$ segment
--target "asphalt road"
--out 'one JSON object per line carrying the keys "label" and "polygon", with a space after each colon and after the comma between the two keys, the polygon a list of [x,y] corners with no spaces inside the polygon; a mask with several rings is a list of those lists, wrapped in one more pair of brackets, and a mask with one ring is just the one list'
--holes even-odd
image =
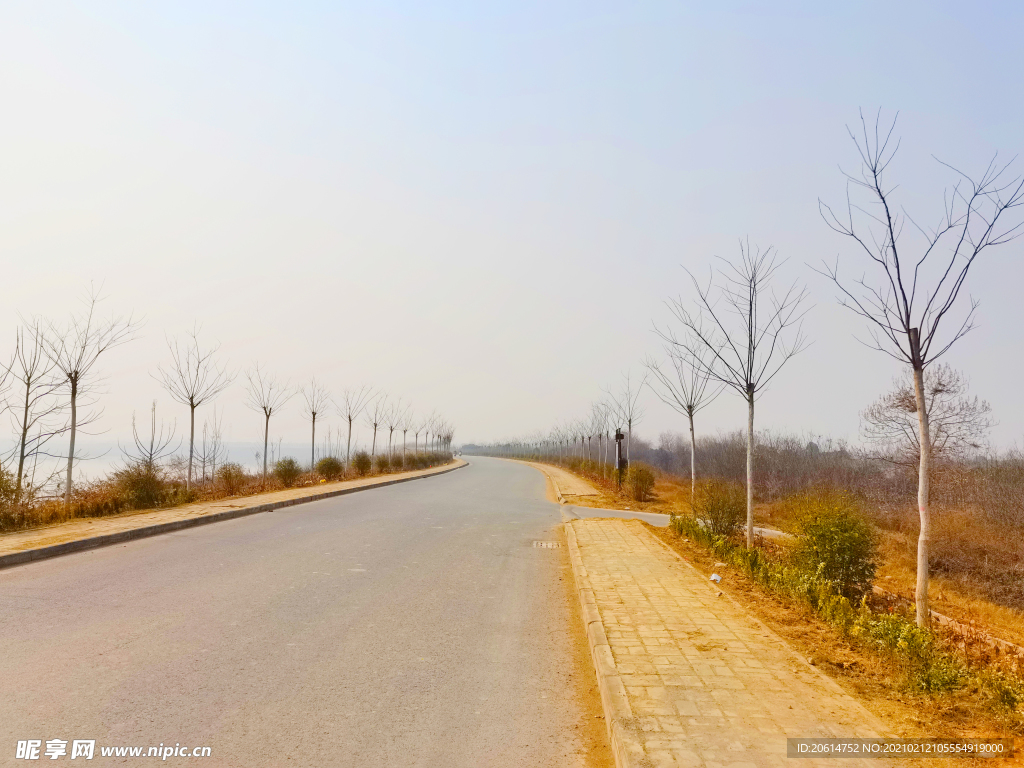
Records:
{"label": "asphalt road", "polygon": [[156,759],[101,758],[100,746],[209,745],[211,759],[167,758],[167,764],[254,766],[570,766],[580,764],[580,724],[586,715],[575,691],[571,659],[574,630],[564,596],[565,550],[534,547],[534,541],[560,541],[560,507],[544,499],[545,480],[537,470],[509,462],[473,458],[469,467],[444,475],[0,571],[0,755],[2,764],[33,764],[14,760],[17,740],[64,740],[97,740],[96,757],[86,765],[153,765]]}

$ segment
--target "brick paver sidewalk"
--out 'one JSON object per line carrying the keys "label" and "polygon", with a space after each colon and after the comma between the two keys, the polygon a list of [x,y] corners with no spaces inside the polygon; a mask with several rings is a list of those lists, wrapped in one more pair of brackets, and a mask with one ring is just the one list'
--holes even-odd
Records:
{"label": "brick paver sidewalk", "polygon": [[[580,588],[591,589],[615,666],[606,674],[620,678],[628,705],[626,729],[631,733],[633,764],[657,766],[785,766],[787,737],[886,737],[882,725],[849,695],[798,656],[778,638],[642,528],[639,523],[617,520],[579,520],[571,522],[582,566],[575,564]],[[810,768],[814,765],[868,766],[869,761],[854,759],[828,760],[800,759],[796,768]]]}

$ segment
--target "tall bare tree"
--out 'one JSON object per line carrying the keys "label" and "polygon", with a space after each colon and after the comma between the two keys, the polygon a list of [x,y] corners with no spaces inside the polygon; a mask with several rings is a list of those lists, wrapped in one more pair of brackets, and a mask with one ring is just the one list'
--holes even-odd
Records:
{"label": "tall bare tree", "polygon": [[346,469],[350,467],[352,431],[354,421],[361,416],[370,400],[375,396],[375,390],[371,387],[364,385],[356,389],[346,389],[343,394],[339,406],[339,413],[347,424],[347,442],[345,458]]}
{"label": "tall bare tree", "polygon": [[732,388],[748,402],[747,456],[747,546],[752,548],[754,541],[754,424],[755,400],[791,358],[804,348],[806,342],[801,329],[801,321],[805,313],[806,289],[795,282],[778,296],[770,285],[781,264],[773,247],[762,250],[740,241],[740,259],[735,264],[721,259],[725,266],[716,271],[720,281],[716,291],[711,280],[704,286],[687,270],[697,294],[697,309],[693,310],[680,298],[670,300],[667,305],[685,329],[685,336],[674,344],[688,363],[719,384]]}
{"label": "tall bare tree", "polygon": [[374,400],[367,405],[367,426],[371,426],[373,433],[371,451],[371,456],[375,456],[375,446],[378,429],[382,427],[389,412],[387,397],[386,393],[381,392],[377,394]]}
{"label": "tall bare tree", "polygon": [[62,418],[63,406],[57,397],[62,381],[55,375],[55,363],[47,355],[41,323],[37,319],[25,327],[19,328],[16,333],[15,349],[11,363],[0,372],[0,379],[11,381],[15,393],[9,407],[17,442],[10,457],[16,461],[15,501],[21,501],[28,461],[44,453],[47,443],[67,430],[66,420]]}
{"label": "tall bare tree", "polygon": [[326,410],[331,402],[330,395],[324,387],[316,381],[315,377],[310,380],[309,384],[303,387],[301,391],[304,401],[304,415],[311,420],[311,457],[310,470],[315,469],[315,447],[316,421]]}
{"label": "tall bare tree", "polygon": [[247,381],[246,388],[247,395],[246,404],[249,408],[262,414],[264,418],[264,448],[262,458],[263,468],[262,473],[264,482],[266,481],[268,465],[269,435],[269,422],[272,415],[280,410],[294,394],[287,383],[279,382],[274,376],[267,374],[257,363],[245,373]]}
{"label": "tall bare tree", "polygon": [[173,399],[189,408],[189,456],[186,488],[191,489],[193,481],[195,452],[195,415],[198,407],[214,398],[230,385],[235,375],[214,360],[221,346],[217,344],[205,349],[201,347],[198,338],[198,327],[194,327],[183,339],[167,340],[172,365],[158,368],[157,378]]}
{"label": "tall bare tree", "polygon": [[669,343],[665,351],[672,367],[671,372],[663,370],[656,360],[649,358],[645,364],[658,386],[651,385],[657,396],[666,404],[687,417],[690,435],[691,505],[695,499],[696,464],[695,415],[714,400],[722,392],[722,386],[717,381],[713,383],[708,364],[709,360],[706,347],[693,345],[694,351],[703,355],[699,364],[691,364],[681,352],[679,342],[670,331],[658,331]]}
{"label": "tall bare tree", "polygon": [[404,412],[401,406],[401,397],[399,400],[390,406],[383,418],[383,422],[387,427],[389,431],[388,440],[388,456],[390,460],[393,456],[392,447],[392,441],[393,435],[396,430],[400,429],[401,419]]}
{"label": "tall bare tree", "polygon": [[[871,348],[885,353],[909,367],[913,376],[920,445],[918,500],[920,523],[917,558],[916,621],[923,626],[929,623],[928,591],[931,520],[930,495],[931,438],[924,378],[924,369],[973,328],[977,303],[972,299],[951,321],[944,323],[956,307],[970,270],[984,250],[1008,243],[1022,234],[1020,217],[1013,212],[1024,204],[1024,179],[1009,176],[1010,163],[999,163],[995,156],[978,178],[973,178],[940,161],[957,179],[944,195],[942,212],[935,226],[923,227],[895,203],[895,186],[888,183],[885,175],[900,145],[893,137],[896,119],[886,129],[879,110],[871,129],[861,112],[859,133],[847,129],[858,153],[861,169],[857,175],[846,173],[847,203],[842,220],[826,203],[818,201],[822,216],[832,230],[850,239],[863,262],[872,267],[877,279],[840,277],[838,260],[820,270],[840,289],[840,303],[868,322]],[[907,245],[902,238],[907,223],[918,236],[918,243]],[[864,195],[866,203],[854,203],[853,194]]]}
{"label": "tall bare tree", "polygon": [[49,322],[43,340],[46,351],[67,390],[70,413],[68,428],[69,441],[65,487],[65,503],[70,506],[73,490],[73,470],[76,457],[76,439],[79,428],[98,418],[98,412],[79,418],[80,398],[88,397],[99,383],[96,366],[101,356],[113,348],[130,340],[141,324],[132,316],[111,316],[102,320],[96,314],[101,297],[94,288],[86,297],[83,311],[71,317],[67,324],[60,326]]}
{"label": "tall bare tree", "polygon": [[631,436],[633,427],[639,424],[645,413],[644,409],[639,406],[639,398],[647,379],[646,373],[639,383],[632,380],[631,373],[624,373],[620,389],[616,392],[606,390],[614,415],[620,426],[625,426],[627,430],[626,449],[626,460],[629,461],[630,456]]}
{"label": "tall bare tree", "polygon": [[154,399],[151,408],[151,428],[150,435],[148,440],[138,432],[134,411],[132,415],[132,426],[134,447],[120,448],[129,466],[137,466],[151,473],[155,472],[160,461],[173,453],[178,446],[171,447],[174,437],[175,428],[173,424],[168,428],[162,421],[158,428],[156,415],[157,403]]}

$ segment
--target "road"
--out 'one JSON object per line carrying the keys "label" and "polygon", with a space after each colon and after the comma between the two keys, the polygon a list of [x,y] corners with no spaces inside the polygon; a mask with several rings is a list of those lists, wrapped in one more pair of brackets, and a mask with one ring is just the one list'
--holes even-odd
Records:
{"label": "road", "polygon": [[563,548],[536,547],[534,541],[561,541],[559,507],[544,499],[544,477],[534,469],[509,462],[473,458],[470,466],[452,473],[0,571],[0,681],[0,752],[14,757],[17,740],[61,740],[97,740],[96,765],[151,765],[154,759],[100,758],[99,746],[209,745],[213,757],[199,760],[170,757],[167,763],[243,766],[579,766],[595,764],[593,675],[587,658],[579,653],[581,630],[571,602],[571,574]]}

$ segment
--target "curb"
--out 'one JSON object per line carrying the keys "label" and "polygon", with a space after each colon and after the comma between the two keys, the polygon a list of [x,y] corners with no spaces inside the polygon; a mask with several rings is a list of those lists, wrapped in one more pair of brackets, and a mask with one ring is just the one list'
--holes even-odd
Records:
{"label": "curb", "polygon": [[564,525],[576,589],[580,600],[582,617],[594,664],[612,750],[617,768],[638,768],[649,764],[639,735],[639,725],[632,712],[625,689],[616,667],[603,623],[598,610],[588,575],[582,561],[572,521],[565,521]]}
{"label": "curb", "polygon": [[237,518],[377,488],[445,474],[469,465],[467,461],[455,466],[427,474],[389,480],[377,483],[325,492],[303,497],[270,502],[251,507],[237,508],[203,516],[167,522],[39,548],[25,550],[0,556],[0,569],[61,556],[87,550]]}

